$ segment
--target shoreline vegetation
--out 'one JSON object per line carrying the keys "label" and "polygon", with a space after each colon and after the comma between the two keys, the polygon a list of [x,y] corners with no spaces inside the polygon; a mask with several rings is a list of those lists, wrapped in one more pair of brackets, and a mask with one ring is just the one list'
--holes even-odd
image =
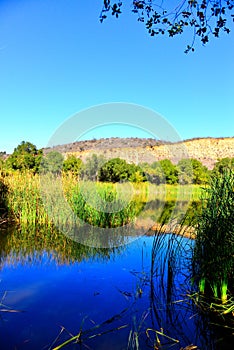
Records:
{"label": "shoreline vegetation", "polygon": [[[120,158],[107,159],[102,155],[92,154],[85,162],[73,155],[64,158],[62,154],[55,150],[48,152],[44,156],[42,150],[38,150],[32,143],[23,141],[15,149],[9,157],[0,156],[0,222],[2,226],[8,220],[14,218],[17,223],[46,225],[51,226],[52,222],[47,212],[53,213],[57,210],[56,217],[65,224],[68,219],[63,213],[64,201],[68,202],[75,214],[87,223],[102,227],[114,227],[123,225],[133,220],[146,204],[152,201],[166,202],[171,201],[198,202],[202,196],[203,189],[207,187],[212,176],[217,176],[226,166],[234,164],[234,158],[228,158],[220,159],[211,171],[196,159],[181,159],[175,165],[167,158],[150,164],[145,162],[137,164],[129,163]],[[119,206],[122,210],[111,209],[111,203]],[[167,224],[168,220],[164,223],[161,217],[159,223]],[[158,222],[155,218],[152,226]],[[47,209],[44,204],[48,200]],[[49,189],[55,192],[49,193]],[[154,210],[158,210],[157,205]]]}
{"label": "shoreline vegetation", "polygon": [[[79,217],[81,211],[87,210],[87,216],[91,216],[99,213],[101,214],[102,209],[107,213],[108,209],[103,208],[103,203],[112,203],[124,209],[119,210],[114,208],[110,210],[115,218],[119,215],[128,216],[131,221],[141,208],[148,203],[159,201],[159,209],[161,209],[162,203],[171,202],[175,205],[176,200],[186,203],[189,202],[199,202],[204,187],[197,185],[155,185],[147,182],[130,184],[126,183],[119,184],[85,181],[78,182],[74,177],[67,175],[60,177],[51,175],[46,181],[46,186],[55,191],[54,195],[61,201],[61,205],[56,208],[61,211],[59,217],[65,224],[67,220],[62,213],[63,200],[67,200]],[[5,176],[0,177],[1,186],[1,224],[5,223],[9,220],[18,224],[31,224],[45,225],[50,227],[53,223],[49,216],[50,208],[44,206],[43,195],[42,177],[38,174],[33,174],[30,172],[16,172],[9,173]],[[62,187],[62,195],[58,197],[58,192],[55,186]],[[87,195],[93,196],[92,200],[89,198],[90,205],[86,205]],[[152,221],[153,230],[156,230],[156,222]],[[48,201],[51,200],[52,193],[49,193]],[[152,207],[152,211],[158,209]],[[122,223],[118,221],[117,226]],[[51,202],[51,206],[56,205]],[[98,205],[102,205],[99,210]],[[128,212],[131,208],[132,213]],[[127,204],[126,197],[129,202]],[[124,225],[124,218],[122,218]]]}
{"label": "shoreline vegetation", "polygon": [[[193,238],[195,243],[191,246],[193,258],[191,269],[194,289],[198,291],[196,301],[207,313],[211,304],[222,315],[233,314],[234,270],[234,229],[233,225],[234,209],[234,158],[220,159],[211,171],[195,159],[182,159],[176,166],[167,159],[150,164],[144,163],[140,165],[131,164],[119,158],[107,160],[94,154],[85,164],[81,160],[73,156],[64,159],[62,155],[54,150],[44,157],[31,143],[22,143],[7,160],[1,162],[0,181],[0,228],[12,220],[20,226],[43,226],[50,230],[56,227],[65,228],[75,224],[78,233],[82,235],[83,224],[96,228],[120,228],[134,223],[137,228],[157,237],[167,233],[174,233],[182,237]],[[90,239],[99,239],[95,230],[90,235]],[[84,230],[86,237],[88,232]]]}

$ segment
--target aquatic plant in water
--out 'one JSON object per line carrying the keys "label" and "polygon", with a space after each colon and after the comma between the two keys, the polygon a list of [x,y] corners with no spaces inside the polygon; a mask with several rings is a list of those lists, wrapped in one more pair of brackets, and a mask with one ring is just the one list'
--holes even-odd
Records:
{"label": "aquatic plant in water", "polygon": [[221,304],[225,304],[229,298],[233,295],[234,287],[234,228],[233,224],[234,210],[234,174],[231,169],[227,169],[224,173],[217,177],[212,178],[210,187],[205,190],[205,196],[202,201],[202,208],[197,227],[196,241],[193,254],[193,280],[198,286],[200,293],[207,297],[219,298]]}

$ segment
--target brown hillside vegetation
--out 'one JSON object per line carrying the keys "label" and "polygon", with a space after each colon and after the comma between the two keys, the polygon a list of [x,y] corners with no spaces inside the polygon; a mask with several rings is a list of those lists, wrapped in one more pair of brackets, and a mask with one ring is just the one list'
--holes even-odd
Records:
{"label": "brown hillside vegetation", "polygon": [[199,160],[211,170],[218,159],[228,157],[234,157],[234,137],[222,138],[209,138],[200,138],[190,139],[174,143],[166,142],[153,139],[129,138],[109,138],[105,139],[81,141],[44,149],[44,153],[47,153],[53,149],[59,151],[66,157],[71,154],[82,159],[84,161],[93,154],[102,155],[108,159],[118,157],[125,159],[128,162],[133,162],[136,164],[144,162],[152,163],[152,162],[164,159],[170,159],[173,163],[177,163],[181,158],[195,158]]}

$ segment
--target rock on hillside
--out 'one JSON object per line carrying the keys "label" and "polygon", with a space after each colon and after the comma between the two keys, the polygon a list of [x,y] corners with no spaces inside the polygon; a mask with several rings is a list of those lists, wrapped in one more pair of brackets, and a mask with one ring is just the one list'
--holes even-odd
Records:
{"label": "rock on hillside", "polygon": [[113,138],[94,140],[81,141],[44,149],[44,153],[47,153],[52,150],[56,150],[60,152],[66,157],[72,154],[80,158],[84,161],[93,154],[102,155],[108,159],[116,157],[122,158],[129,162],[133,162],[136,164],[144,162],[152,163],[152,162],[164,159],[170,159],[173,163],[177,163],[181,158],[195,158],[199,160],[211,170],[218,159],[228,157],[234,157],[234,137],[224,138],[211,138],[199,138],[186,140],[175,143],[166,142],[153,139],[129,138]]}

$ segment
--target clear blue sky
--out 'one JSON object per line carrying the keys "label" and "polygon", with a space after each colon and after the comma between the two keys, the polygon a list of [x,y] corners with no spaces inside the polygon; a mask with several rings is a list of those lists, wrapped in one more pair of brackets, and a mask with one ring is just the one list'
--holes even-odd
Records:
{"label": "clear blue sky", "polygon": [[[125,11],[118,20],[109,17],[102,25],[98,20],[103,0],[0,0],[0,106],[1,126],[0,151],[10,152],[23,140],[36,144],[38,148],[45,146],[53,133],[65,120],[77,112],[95,105],[112,102],[122,102],[135,103],[157,111],[173,125],[182,139],[207,136],[217,137],[233,136],[234,78],[234,31],[229,35],[222,35],[222,39],[213,39],[205,48],[198,44],[195,53],[186,55],[182,53],[190,37],[182,37],[171,39],[149,37],[143,25],[137,22],[135,16],[128,11],[130,1],[126,1]],[[116,130],[109,128],[103,137],[120,136]],[[124,136],[138,136],[137,132],[131,133],[131,127]]]}

